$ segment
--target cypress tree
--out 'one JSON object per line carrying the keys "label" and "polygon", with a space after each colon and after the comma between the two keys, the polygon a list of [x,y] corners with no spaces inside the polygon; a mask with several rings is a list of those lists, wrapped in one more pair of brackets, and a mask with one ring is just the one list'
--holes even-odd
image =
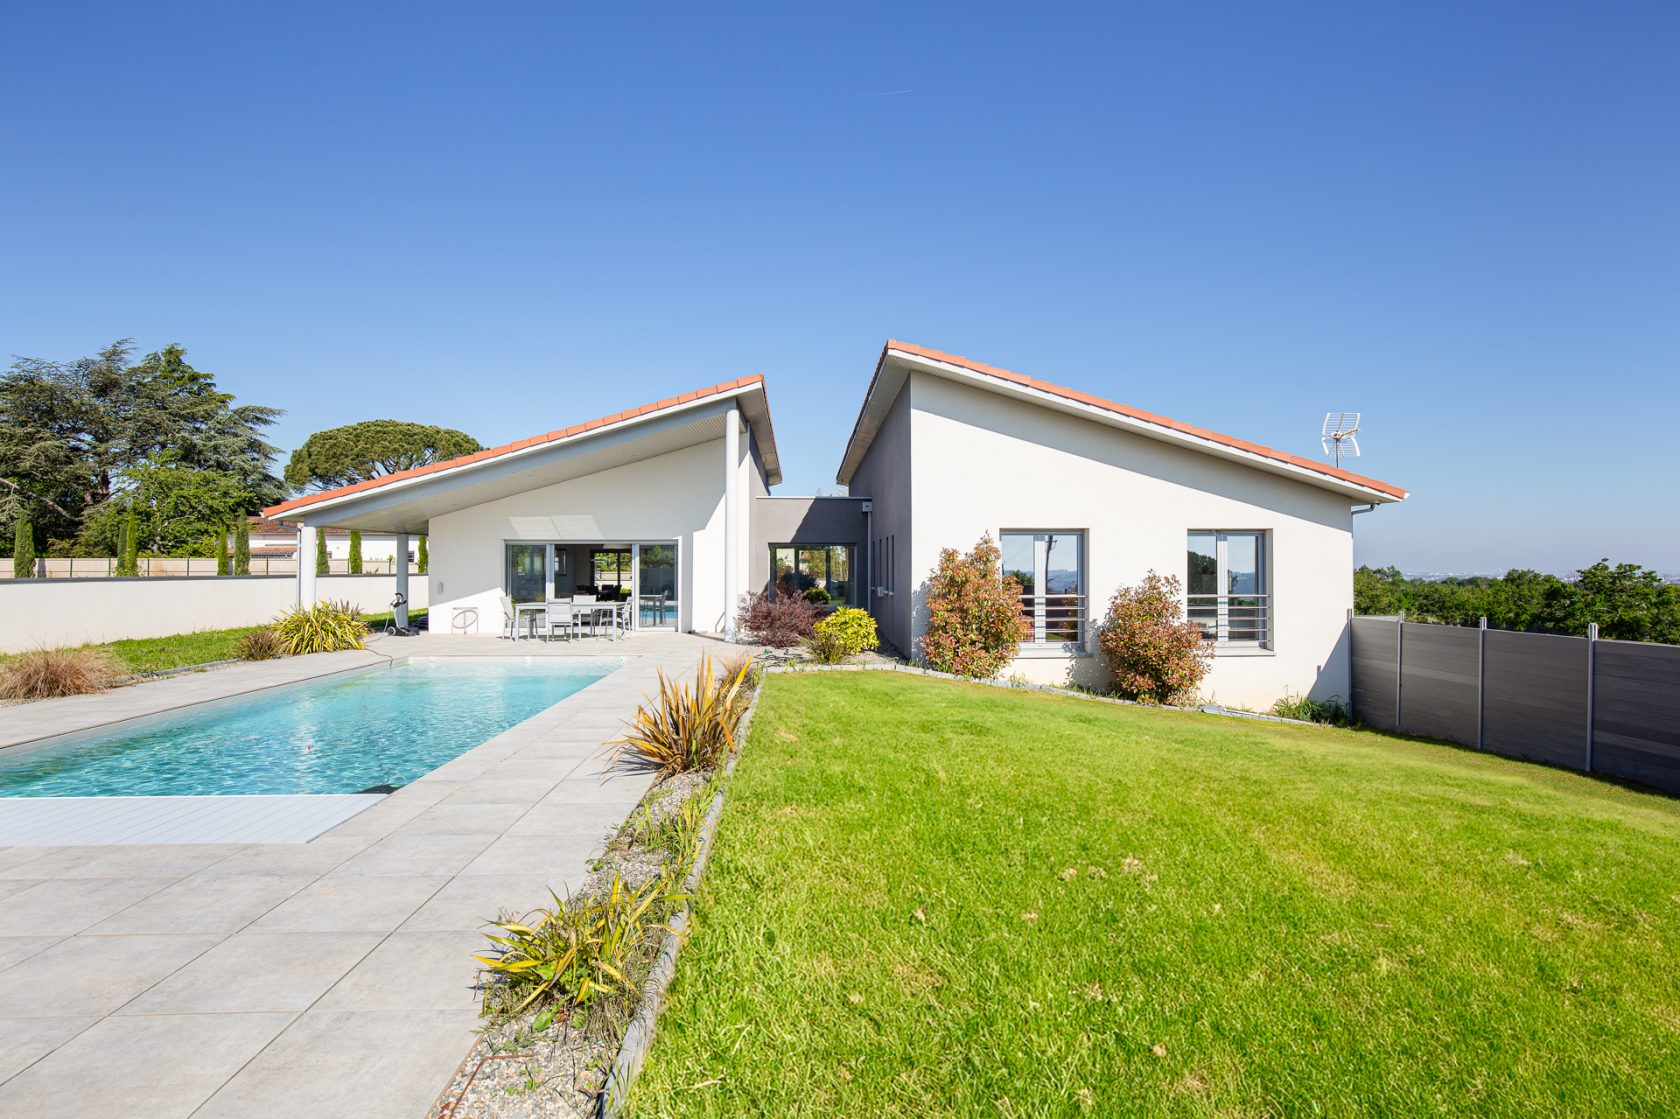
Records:
{"label": "cypress tree", "polygon": [[225,576],[229,574],[229,531],[224,527],[218,531],[216,539],[216,575]]}
{"label": "cypress tree", "polygon": [[317,530],[316,537],[317,544],[315,561],[316,565],[316,575],[321,576],[330,575],[330,563],[324,530]]}
{"label": "cypress tree", "polygon": [[362,543],[360,531],[352,529],[349,534],[348,569],[350,574],[363,574]]}
{"label": "cypress tree", "polygon": [[133,504],[127,506],[120,539],[121,554],[117,574],[132,577],[139,575],[138,559],[139,545],[139,530]]}
{"label": "cypress tree", "polygon": [[13,569],[14,578],[31,578],[35,576],[36,557],[32,526],[27,511],[20,506],[14,530]]}
{"label": "cypress tree", "polygon": [[242,514],[235,522],[234,533],[234,560],[233,575],[250,576],[250,558],[249,525],[248,517]]}
{"label": "cypress tree", "polygon": [[424,575],[428,574],[428,548],[426,535],[419,535],[417,546],[417,566],[418,574]]}

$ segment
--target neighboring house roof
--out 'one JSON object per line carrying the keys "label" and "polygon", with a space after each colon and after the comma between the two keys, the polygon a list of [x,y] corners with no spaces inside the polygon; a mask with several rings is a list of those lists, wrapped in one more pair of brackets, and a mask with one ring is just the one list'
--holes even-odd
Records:
{"label": "neighboring house roof", "polygon": [[1402,500],[1408,493],[1402,488],[1283,451],[1226,435],[974,360],[909,343],[890,340],[885,345],[837,473],[838,483],[849,484],[911,368],[1091,418],[1150,437],[1235,460],[1378,503]]}
{"label": "neighboring house roof", "polygon": [[481,464],[507,459],[539,449],[646,422],[711,401],[734,397],[740,400],[744,417],[750,426],[771,484],[781,481],[781,471],[761,375],[752,375],[500,446],[359,482],[343,487],[304,495],[262,510],[269,519],[338,501],[370,491],[433,475],[470,471]]}

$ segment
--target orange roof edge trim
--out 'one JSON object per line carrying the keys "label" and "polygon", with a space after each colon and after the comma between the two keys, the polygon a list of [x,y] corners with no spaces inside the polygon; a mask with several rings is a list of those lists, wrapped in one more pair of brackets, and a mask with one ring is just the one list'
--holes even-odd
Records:
{"label": "orange roof edge trim", "polygon": [[584,434],[652,413],[706,399],[765,382],[762,374],[753,374],[713,386],[580,423],[561,429],[460,456],[354,483],[338,488],[300,496],[262,510],[262,516],[270,518],[325,501],[384,486],[389,484],[459,467]]}
{"label": "orange roof edge trim", "polygon": [[1270,447],[1237,438],[1026,375],[913,343],[888,340],[877,368],[877,375],[889,352],[894,351],[954,366],[1101,410],[1164,428],[1250,454],[1287,464],[1402,499],[1408,496],[1408,491],[1397,486]]}

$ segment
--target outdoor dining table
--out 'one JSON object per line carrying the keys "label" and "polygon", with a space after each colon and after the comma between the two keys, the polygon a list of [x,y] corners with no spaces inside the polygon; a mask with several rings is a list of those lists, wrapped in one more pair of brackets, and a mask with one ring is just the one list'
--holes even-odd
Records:
{"label": "outdoor dining table", "polygon": [[616,642],[618,634],[618,611],[627,603],[617,602],[599,602],[595,603],[574,603],[572,607],[574,613],[588,613],[590,617],[590,628],[592,635],[595,631],[597,622],[603,614],[606,615],[610,639]]}
{"label": "outdoor dining table", "polygon": [[546,618],[547,604],[543,602],[519,602],[513,604],[514,620],[512,640],[518,642],[522,616],[528,618],[530,623],[534,628],[536,617],[540,615]]}

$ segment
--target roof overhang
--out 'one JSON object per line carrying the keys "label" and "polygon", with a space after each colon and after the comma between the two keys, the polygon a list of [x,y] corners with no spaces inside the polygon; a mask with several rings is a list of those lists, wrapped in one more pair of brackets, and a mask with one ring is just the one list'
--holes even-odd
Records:
{"label": "roof overhang", "polygon": [[762,378],[755,376],[526,440],[329,491],[307,494],[264,510],[262,515],[291,523],[399,533],[423,533],[432,517],[724,438],[728,413],[736,407],[752,434],[771,485],[781,481],[781,472]]}
{"label": "roof overhang", "polygon": [[889,341],[883,351],[836,476],[839,483],[848,486],[898,395],[913,371],[973,386],[1016,400],[1087,419],[1110,427],[1232,461],[1346,496],[1352,501],[1379,504],[1397,502],[1409,495],[1401,488],[1265,446],[1245,441],[968,359],[907,343]]}

